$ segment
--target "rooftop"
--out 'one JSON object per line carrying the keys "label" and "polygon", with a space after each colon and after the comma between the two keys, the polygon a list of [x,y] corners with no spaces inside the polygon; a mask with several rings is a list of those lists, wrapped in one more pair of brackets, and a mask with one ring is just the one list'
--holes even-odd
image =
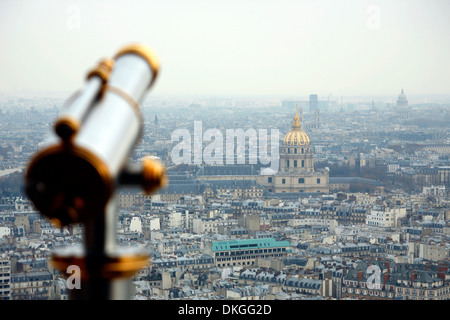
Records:
{"label": "rooftop", "polygon": [[261,249],[265,248],[284,247],[290,247],[291,245],[289,241],[278,241],[273,238],[263,238],[261,239],[251,239],[233,240],[213,242],[212,245],[212,251],[240,250],[243,249],[248,248]]}

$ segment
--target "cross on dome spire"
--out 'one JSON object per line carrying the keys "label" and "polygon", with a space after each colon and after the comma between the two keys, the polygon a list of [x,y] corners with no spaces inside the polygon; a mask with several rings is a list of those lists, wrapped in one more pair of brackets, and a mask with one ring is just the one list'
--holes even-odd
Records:
{"label": "cross on dome spire", "polygon": [[301,119],[298,113],[298,106],[296,103],[296,114],[293,119],[293,123],[292,128],[295,129],[301,129],[301,124],[300,119]]}

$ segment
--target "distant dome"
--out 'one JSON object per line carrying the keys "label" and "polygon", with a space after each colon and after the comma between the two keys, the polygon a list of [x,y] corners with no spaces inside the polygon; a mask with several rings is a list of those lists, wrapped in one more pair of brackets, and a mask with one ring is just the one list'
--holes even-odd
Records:
{"label": "distant dome", "polygon": [[403,89],[402,88],[400,95],[398,97],[397,102],[397,106],[406,106],[408,105],[408,101]]}
{"label": "distant dome", "polygon": [[294,146],[301,146],[308,145],[310,144],[310,140],[308,136],[301,128],[300,116],[298,114],[298,107],[296,110],[296,114],[293,119],[293,123],[291,131],[287,133],[283,140],[283,145]]}

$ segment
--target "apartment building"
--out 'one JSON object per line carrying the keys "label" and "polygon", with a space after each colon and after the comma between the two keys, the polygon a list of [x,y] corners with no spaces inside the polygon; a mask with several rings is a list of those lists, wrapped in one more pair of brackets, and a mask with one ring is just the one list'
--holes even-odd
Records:
{"label": "apartment building", "polygon": [[208,270],[214,266],[214,260],[212,256],[205,254],[195,254],[195,255],[167,258],[162,258],[154,259],[152,262],[153,267],[164,268],[180,268],[184,270]]}
{"label": "apartment building", "polygon": [[11,269],[10,260],[0,260],[0,300],[11,300]]}
{"label": "apartment building", "polygon": [[448,264],[440,264],[437,266],[430,266],[407,264],[380,264],[379,262],[371,263],[362,262],[354,269],[349,271],[343,280],[342,289],[342,297],[364,300],[446,300],[450,299],[450,287],[448,281],[449,275],[448,268]]}
{"label": "apartment building", "polygon": [[239,221],[235,220],[225,220],[217,218],[194,218],[192,226],[192,232],[196,234],[203,234],[207,233],[214,234],[219,232],[219,228],[236,227]]}
{"label": "apartment building", "polygon": [[371,209],[369,214],[367,216],[366,224],[370,226],[374,226],[388,228],[393,228],[398,226],[397,221],[402,218],[406,217],[406,208],[391,208],[380,206],[376,206]]}
{"label": "apartment building", "polygon": [[273,238],[262,238],[260,239],[245,239],[239,240],[217,241],[211,242],[208,248],[215,260],[215,265],[218,267],[227,267],[242,266],[240,267],[254,265],[257,258],[281,257],[286,255],[291,252],[291,245],[289,241],[278,241]]}
{"label": "apartment building", "polygon": [[22,272],[11,275],[11,296],[12,300],[51,300],[54,295],[53,281],[53,277],[51,273],[47,270],[39,271]]}

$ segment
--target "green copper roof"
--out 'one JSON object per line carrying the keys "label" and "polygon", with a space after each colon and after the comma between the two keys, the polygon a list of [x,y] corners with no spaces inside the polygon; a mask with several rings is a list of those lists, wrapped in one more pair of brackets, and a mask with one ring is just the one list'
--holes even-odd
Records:
{"label": "green copper roof", "polygon": [[273,238],[265,238],[261,239],[244,239],[240,240],[218,241],[212,243],[212,251],[225,251],[232,250],[253,249],[271,248],[278,247],[290,247],[291,245],[289,241],[278,241]]}

